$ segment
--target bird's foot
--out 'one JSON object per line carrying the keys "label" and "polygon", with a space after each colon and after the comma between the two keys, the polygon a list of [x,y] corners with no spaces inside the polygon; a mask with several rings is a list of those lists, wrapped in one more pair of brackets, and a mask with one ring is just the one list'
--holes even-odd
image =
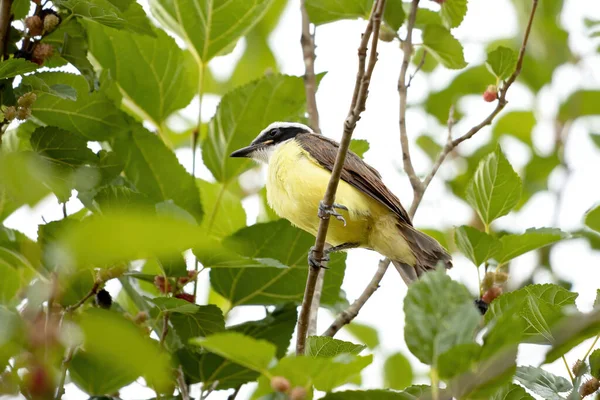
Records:
{"label": "bird's foot", "polygon": [[322,200],[319,204],[318,213],[318,218],[324,219],[328,217],[328,216],[332,216],[339,220],[343,222],[344,226],[346,226],[346,221],[342,215],[335,211],[335,209],[339,209],[348,211],[348,208],[345,206],[340,204],[334,203],[330,206],[326,206]]}
{"label": "bird's foot", "polygon": [[311,267],[315,268],[319,268],[328,269],[327,267],[322,264],[322,262],[327,262],[330,260],[328,255],[326,251],[320,259],[314,256],[314,246],[309,250],[308,255],[308,262]]}
{"label": "bird's foot", "polygon": [[327,248],[324,251],[325,254],[328,255],[332,253],[356,248],[360,247],[360,244],[356,242],[346,242],[348,243],[343,243],[339,245]]}

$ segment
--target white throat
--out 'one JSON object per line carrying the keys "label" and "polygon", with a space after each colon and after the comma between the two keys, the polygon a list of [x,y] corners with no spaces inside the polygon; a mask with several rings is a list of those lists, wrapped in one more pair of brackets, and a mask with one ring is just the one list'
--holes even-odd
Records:
{"label": "white throat", "polygon": [[287,141],[264,147],[251,153],[250,156],[253,160],[267,164],[268,164],[272,156],[277,150],[282,145],[289,142],[289,140],[294,140],[292,139],[285,140]]}

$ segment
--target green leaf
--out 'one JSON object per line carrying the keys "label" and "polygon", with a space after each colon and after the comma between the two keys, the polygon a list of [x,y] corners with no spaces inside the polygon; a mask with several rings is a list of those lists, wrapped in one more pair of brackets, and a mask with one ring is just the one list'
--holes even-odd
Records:
{"label": "green leaf", "polygon": [[[278,220],[273,222],[258,224],[242,229],[224,240],[225,248],[232,252],[261,261],[262,263],[255,262],[256,267],[249,268],[225,267],[209,264],[204,267],[212,267],[210,274],[211,284],[215,291],[230,301],[233,306],[248,304],[279,304],[290,301],[301,303],[307,274],[307,263],[306,259],[308,250],[314,243],[314,236],[291,226],[287,220]],[[325,276],[321,300],[323,305],[331,306],[341,301],[340,290],[345,268],[345,254],[332,254],[328,272]]]}
{"label": "green leaf", "polygon": [[173,152],[155,135],[136,123],[132,125],[132,130],[126,135],[117,139],[114,144],[114,149],[117,154],[125,163],[125,172],[128,177],[135,185],[138,190],[156,202],[171,200],[176,204],[193,215],[198,222],[202,219],[203,213],[198,190],[193,177],[182,166]]}
{"label": "green leaf", "polygon": [[[424,29],[428,25],[442,25],[442,20],[439,13],[425,8],[418,8],[416,17],[415,26],[418,29]],[[404,7],[406,15],[410,14],[411,3],[405,2]]]}
{"label": "green leaf", "polygon": [[369,151],[370,146],[368,141],[363,139],[352,139],[350,143],[349,150],[351,151],[361,158],[364,158],[364,154],[368,151]]}
{"label": "green leaf", "polygon": [[527,393],[522,387],[513,383],[511,383],[503,387],[490,398],[490,400],[536,400],[532,396]]}
{"label": "green leaf", "polygon": [[563,377],[557,376],[541,368],[529,366],[519,366],[517,370],[515,377],[518,382],[536,394],[547,400],[562,400],[565,398],[558,393],[570,391],[574,387],[571,383]]}
{"label": "green leaf", "polygon": [[386,3],[383,16],[383,19],[386,24],[395,31],[398,31],[404,22],[406,18],[406,14],[403,7],[401,0],[388,0]]}
{"label": "green leaf", "polygon": [[590,137],[594,144],[600,149],[600,134],[594,133],[590,133]]}
{"label": "green leaf", "polygon": [[37,64],[26,60],[22,58],[12,58],[7,60],[0,62],[0,79],[5,79],[15,77],[30,72],[37,70],[40,67]]}
{"label": "green leaf", "polygon": [[10,358],[22,352],[22,347],[25,343],[26,334],[24,321],[19,314],[14,310],[0,305],[0,369],[4,370]]}
{"label": "green leaf", "polygon": [[158,297],[151,300],[163,312],[168,312],[170,316],[170,322],[173,326],[174,330],[184,345],[192,338],[201,336],[205,337],[211,334],[223,331],[225,328],[225,323],[222,311],[214,305],[209,305],[201,306],[193,304],[181,299],[173,298]]}
{"label": "green leaf", "polygon": [[447,0],[441,3],[441,8],[440,15],[445,27],[449,29],[458,27],[462,22],[467,12],[467,0]]}
{"label": "green leaf", "polygon": [[86,350],[89,355],[105,365],[111,366],[111,370],[128,370],[132,375],[143,376],[150,385],[160,392],[167,390],[171,387],[171,368],[168,353],[161,351],[157,341],[152,340],[137,326],[131,321],[116,313],[99,309],[88,309],[81,317],[79,325],[85,337],[84,344]]}
{"label": "green leaf", "polygon": [[455,241],[457,246],[463,254],[473,262],[477,266],[481,265],[489,259],[492,258],[501,247],[501,243],[496,239],[490,235],[475,228],[468,226],[461,226],[455,230]]}
{"label": "green leaf", "polygon": [[515,291],[503,294],[492,302],[485,316],[487,322],[507,312],[518,316],[526,322],[523,334],[526,342],[541,343],[553,343],[554,339],[551,326],[563,317],[563,307],[574,306],[578,294],[570,292],[559,286],[552,284],[538,285],[529,285]]}
{"label": "green leaf", "polygon": [[422,135],[417,138],[416,143],[426,154],[432,161],[436,160],[440,153],[443,147],[436,142],[431,136],[426,135]]}
{"label": "green leaf", "polygon": [[[206,385],[216,384],[217,390],[233,388],[250,381],[254,380],[258,377],[258,373],[234,363],[214,353],[199,353],[182,349],[176,352],[188,380],[193,383],[202,382]],[[228,330],[240,333],[258,339],[264,339],[277,346],[276,357],[281,358],[286,354],[296,323],[297,314],[296,305],[289,303],[270,312],[263,320],[246,322],[242,324],[229,327]]]}
{"label": "green leaf", "polygon": [[57,263],[66,267],[76,265],[82,267],[101,266],[124,261],[147,258],[152,256],[165,257],[179,253],[193,246],[202,240],[202,231],[197,227],[179,219],[129,211],[122,213],[113,213],[87,218],[80,223],[66,227],[57,234],[58,238],[52,253]]}
{"label": "green leaf", "polygon": [[448,380],[458,375],[471,370],[478,360],[483,348],[478,343],[463,343],[455,346],[440,355],[438,362],[438,372],[441,379]]}
{"label": "green leaf", "polygon": [[249,144],[261,130],[273,121],[286,121],[301,119],[305,106],[304,86],[302,78],[277,74],[265,77],[226,94],[222,99],[215,115],[209,124],[207,139],[203,142],[202,147],[203,160],[217,181],[224,183],[228,183],[240,174],[254,165],[252,160],[228,157],[232,152]]}
{"label": "green leaf", "polygon": [[134,0],[123,0],[119,1],[103,0],[56,0],[55,4],[66,9],[70,10],[73,15],[79,17],[102,24],[106,26],[118,29],[126,29],[132,32],[142,34],[154,36],[154,31],[141,6]]}
{"label": "green leaf", "polygon": [[518,57],[518,53],[512,49],[502,46],[498,46],[495,50],[488,52],[487,57],[486,66],[490,72],[500,80],[506,80],[513,72],[515,70]]}
{"label": "green leaf", "polygon": [[[100,141],[107,140],[125,132],[129,127],[125,120],[123,114],[106,94],[100,91],[89,93],[89,87],[86,81],[82,76],[59,72],[44,72],[34,76],[41,79],[51,88],[60,84],[69,86],[75,89],[77,93],[77,100],[73,101],[57,97],[53,94],[38,94],[38,98],[31,108],[34,117],[47,125],[54,126],[79,134],[89,140]],[[22,85],[28,83],[30,76],[23,79]]]}
{"label": "green leaf", "polygon": [[34,152],[16,152],[12,153],[0,154],[0,188],[2,188],[2,198],[14,201],[17,205],[27,204],[31,206],[36,204],[49,193],[49,189],[45,184],[52,176],[51,166]]}
{"label": "green leaf", "polygon": [[246,214],[239,197],[229,191],[225,185],[220,183],[211,183],[197,178],[196,182],[200,191],[201,196],[204,209],[206,213],[201,225],[206,233],[217,238],[221,239],[246,226]]}
{"label": "green leaf", "polygon": [[67,167],[76,167],[88,163],[94,163],[98,161],[97,157],[87,146],[87,140],[78,135],[73,134],[67,131],[54,127],[40,127],[35,130],[30,138],[32,148],[43,157]]}
{"label": "green leaf", "polygon": [[518,203],[521,193],[521,180],[504,155],[498,146],[495,151],[491,153],[481,161],[467,189],[466,198],[469,203],[478,213],[483,222],[489,225],[492,221],[501,216],[505,215]]}
{"label": "green leaf", "polygon": [[596,308],[591,313],[574,313],[563,318],[553,327],[552,332],[553,340],[551,349],[547,352],[544,363],[549,363],[559,358],[571,349],[590,337],[595,336],[600,332],[600,309]]}
{"label": "green leaf", "polygon": [[530,228],[522,234],[511,234],[505,235],[500,238],[501,247],[495,252],[494,257],[499,263],[503,264],[521,255],[533,250],[541,248],[548,245],[570,237],[570,235],[556,228]]}
{"label": "green leaf", "polygon": [[416,400],[430,398],[431,394],[431,389],[427,386],[412,386],[401,392],[382,390],[377,389],[360,391],[359,390],[349,391],[340,391],[332,393],[327,393],[321,400]]}
{"label": "green leaf", "polygon": [[450,69],[461,69],[467,66],[467,64],[464,58],[462,46],[458,40],[453,37],[449,30],[440,25],[426,25],[423,31],[423,45],[431,55],[446,67]]}
{"label": "green leaf", "polygon": [[409,349],[421,362],[435,366],[439,355],[456,345],[473,341],[476,328],[479,324],[481,317],[474,305],[471,295],[463,285],[453,280],[440,268],[438,271],[426,274],[418,281],[409,287],[407,295],[404,301],[404,311],[406,316],[405,339]]}
{"label": "green leaf", "polygon": [[531,111],[512,111],[501,116],[496,123],[493,129],[493,137],[498,138],[504,134],[510,135],[527,145],[532,147],[532,131],[537,122],[534,113]]}
{"label": "green leaf", "polygon": [[368,19],[372,6],[372,0],[352,0],[341,2],[334,0],[306,0],[306,8],[310,20],[313,24],[318,25],[345,19],[354,19],[361,18]]}
{"label": "green leaf", "polygon": [[367,325],[353,321],[349,324],[345,325],[344,329],[347,331],[359,341],[365,344],[371,350],[379,346],[380,341],[379,336],[377,329]]}
{"label": "green leaf", "polygon": [[34,92],[38,94],[42,93],[57,97],[61,99],[74,101],[77,100],[77,93],[75,89],[69,85],[57,83],[50,86],[42,79],[37,75],[31,75],[24,77],[20,85],[16,91],[19,94],[30,92]]}
{"label": "green leaf", "polygon": [[14,0],[11,6],[11,11],[13,15],[13,20],[18,20],[23,18],[26,17],[30,10],[31,2],[30,0]]}
{"label": "green leaf", "polygon": [[596,206],[596,207],[586,213],[585,218],[585,225],[591,229],[596,230],[594,231],[600,232],[600,206]]}
{"label": "green leaf", "polygon": [[12,305],[13,301],[21,287],[21,280],[19,270],[13,266],[7,263],[4,259],[0,258],[0,276],[2,276],[2,280],[0,283],[0,305]]}
{"label": "green leaf", "polygon": [[596,349],[591,353],[589,357],[590,373],[592,376],[598,379],[600,376],[600,349]]}
{"label": "green leaf", "polygon": [[580,117],[583,117],[591,115],[598,115],[598,109],[593,105],[600,103],[600,91],[586,90],[573,92],[561,105],[558,114],[558,118],[560,122],[564,123],[570,120],[574,120]]}
{"label": "green leaf", "polygon": [[402,353],[394,353],[387,358],[384,364],[384,386],[387,388],[397,390],[401,390],[407,387],[412,383],[413,377],[413,373],[411,365],[407,358]]}
{"label": "green leaf", "polygon": [[277,347],[273,344],[264,340],[257,340],[236,332],[226,332],[212,335],[205,338],[199,337],[191,340],[190,343],[200,346],[207,350],[222,356],[238,364],[250,369],[263,373],[267,371],[270,363],[275,357]]}
{"label": "green leaf", "polygon": [[[308,387],[312,382],[317,390],[325,391],[329,391],[348,382],[352,382],[361,371],[372,362],[372,355],[364,357],[343,354],[333,358],[298,356],[289,356],[281,359],[277,365],[268,371],[269,376],[284,376],[290,381],[291,387],[301,386]],[[253,397],[257,398],[273,392],[273,390],[270,385],[270,379],[263,375],[258,381],[259,385]]]}
{"label": "green leaf", "polygon": [[167,117],[175,111],[188,105],[197,92],[198,72],[196,64],[190,55],[178,47],[174,40],[161,30],[156,30],[156,37],[133,35],[124,31],[119,31],[94,24],[88,24],[88,35],[91,52],[104,69],[110,70],[111,77],[116,80],[128,101],[134,102],[135,106],[142,110],[141,116],[148,118],[159,128]]}
{"label": "green leaf", "polygon": [[75,354],[69,364],[69,375],[73,383],[89,395],[101,395],[118,392],[121,388],[130,384],[136,380],[139,376],[138,374],[120,364],[112,361],[108,362],[102,358],[96,358],[85,351],[79,350]]}
{"label": "green leaf", "polygon": [[363,345],[359,345],[349,342],[343,341],[329,337],[319,336],[308,336],[306,343],[306,348],[305,353],[307,356],[320,357],[334,357],[340,354],[348,354],[357,355],[367,347]]}
{"label": "green leaf", "polygon": [[179,37],[187,42],[189,48],[194,51],[197,61],[207,64],[214,56],[225,53],[265,15],[273,0],[257,0],[253,1],[239,0],[213,0],[209,1],[199,0],[151,0],[152,12],[162,25],[176,33]]}

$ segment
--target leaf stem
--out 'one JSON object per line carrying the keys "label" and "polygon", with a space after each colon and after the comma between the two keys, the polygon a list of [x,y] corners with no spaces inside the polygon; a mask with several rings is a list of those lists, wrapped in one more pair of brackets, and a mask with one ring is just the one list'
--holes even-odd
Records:
{"label": "leaf stem", "polygon": [[437,369],[433,367],[430,370],[431,387],[432,393],[432,399],[435,400],[439,400],[439,377]]}
{"label": "leaf stem", "polygon": [[563,354],[561,357],[567,370],[568,374],[572,383],[573,381],[574,383],[575,379],[571,371],[571,369],[568,364],[565,356]]}
{"label": "leaf stem", "polygon": [[[326,192],[323,199],[323,204],[327,207],[331,207],[334,202],[342,170],[353,132],[362,112],[365,108],[370,81],[377,59],[377,47],[382,14],[385,4],[385,0],[377,0],[374,5],[366,28],[361,40],[358,50],[359,66],[351,105],[348,115],[345,120],[343,134]],[[304,351],[312,302],[319,273],[319,268],[311,267],[309,269],[306,287],[298,321],[298,328],[296,348],[296,355],[303,355]],[[314,246],[311,251],[313,258],[318,260],[322,259],[329,223],[329,217],[327,214],[320,222]],[[367,51],[370,38],[371,40],[371,48],[368,65],[366,65]]]}
{"label": "leaf stem", "polygon": [[588,357],[592,351],[596,344],[600,338],[600,334],[596,336],[591,345],[587,351],[582,359],[582,361],[585,361]]}
{"label": "leaf stem", "polygon": [[76,350],[76,347],[70,347],[67,352],[65,358],[63,359],[61,372],[58,385],[55,399],[60,400],[64,393],[64,387],[66,379],[67,370],[70,363]]}

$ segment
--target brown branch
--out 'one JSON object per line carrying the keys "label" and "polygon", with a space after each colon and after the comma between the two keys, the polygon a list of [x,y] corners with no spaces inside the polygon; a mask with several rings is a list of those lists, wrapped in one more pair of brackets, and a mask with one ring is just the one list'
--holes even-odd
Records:
{"label": "brown branch", "polygon": [[58,383],[55,399],[57,400],[61,399],[65,392],[64,387],[66,380],[67,371],[70,363],[76,350],[76,347],[69,347],[66,354],[64,359],[63,359],[61,371],[59,379],[59,385]]}
{"label": "brown branch", "polygon": [[412,0],[407,25],[407,32],[405,40],[402,43],[403,58],[398,83],[398,89],[400,101],[399,110],[400,143],[401,141],[403,162],[404,169],[408,176],[412,187],[415,192],[421,189],[422,184],[415,171],[411,159],[406,123],[407,96],[408,90],[408,86],[406,83],[406,76],[413,49],[412,40],[412,35],[415,24],[419,0]]}
{"label": "brown branch", "polygon": [[101,283],[100,281],[96,281],[93,285],[89,292],[81,299],[76,303],[70,306],[65,309],[65,312],[70,313],[72,312],[84,304],[88,299],[97,294],[98,290],[100,287]]}
{"label": "brown branch", "polygon": [[[343,135],[323,201],[324,207],[331,207],[334,201],[342,170],[352,135],[361,113],[365,108],[371,76],[377,60],[377,46],[381,21],[385,0],[377,0],[374,5],[365,31],[362,37],[358,51],[359,65],[354,93],[349,113],[344,123]],[[319,273],[319,268],[310,266],[302,305],[299,317],[296,350],[297,355],[303,355],[310,313],[315,287]],[[314,246],[312,250],[312,256],[318,260],[322,259],[329,222],[329,216],[325,216],[320,222]],[[368,65],[365,69],[367,49],[370,37],[372,41]]]}
{"label": "brown branch", "polygon": [[430,172],[423,182],[419,189],[414,191],[414,198],[409,213],[412,217],[416,211],[427,187],[435,175],[448,154],[460,144],[472,137],[484,127],[491,124],[496,116],[504,109],[507,103],[506,97],[508,90],[518,77],[522,69],[523,61],[536,10],[538,4],[538,0],[533,0],[532,8],[526,28],[515,69],[506,82],[500,87],[499,92],[498,100],[494,109],[487,117],[464,134],[456,139],[449,139],[436,160]]}
{"label": "brown branch", "polygon": [[177,369],[177,378],[176,378],[179,388],[179,390],[182,400],[190,400],[189,392],[188,389],[188,385],[186,384],[184,375],[183,370],[181,365],[179,365]]}
{"label": "brown branch", "polygon": [[425,49],[421,58],[415,70],[410,76],[407,84],[406,85],[407,90],[410,87],[413,80],[417,73],[420,71],[424,64],[426,60],[427,52]]}
{"label": "brown branch", "polygon": [[11,20],[12,15],[11,14],[12,0],[1,0],[0,7],[0,49],[3,60],[7,58],[7,46]]}
{"label": "brown branch", "polygon": [[368,300],[379,287],[379,284],[388,268],[391,261],[386,258],[379,261],[379,265],[375,274],[361,295],[353,302],[351,306],[338,315],[336,319],[323,334],[322,336],[328,336],[332,337],[345,325],[350,323],[358,314],[360,310]]}
{"label": "brown branch", "polygon": [[164,345],[165,340],[167,336],[169,328],[169,314],[168,312],[164,312],[163,319],[163,325],[159,343],[162,348]]}

